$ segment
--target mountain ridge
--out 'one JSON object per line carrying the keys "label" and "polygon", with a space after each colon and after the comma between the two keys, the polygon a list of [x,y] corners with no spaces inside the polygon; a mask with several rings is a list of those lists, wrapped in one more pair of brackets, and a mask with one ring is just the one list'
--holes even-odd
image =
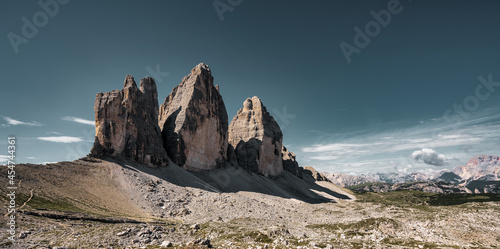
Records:
{"label": "mountain ridge", "polygon": [[[454,192],[469,193],[500,193],[500,157],[491,155],[477,155],[469,160],[467,164],[462,166],[457,166],[450,170],[446,169],[430,172],[394,173],[386,173],[366,174],[357,176],[338,173],[331,173],[325,172],[323,173],[330,181],[343,187],[350,187],[358,185],[373,183],[387,183],[387,189],[397,190],[401,184],[415,182],[421,187],[414,187],[425,192],[431,191],[429,189],[435,189],[432,191],[447,192],[447,189],[455,189]],[[435,185],[440,182],[443,187],[440,191]],[[429,182],[425,187],[421,182]],[[378,191],[379,187],[374,187],[375,191]],[[435,186],[431,188],[428,186]]]}

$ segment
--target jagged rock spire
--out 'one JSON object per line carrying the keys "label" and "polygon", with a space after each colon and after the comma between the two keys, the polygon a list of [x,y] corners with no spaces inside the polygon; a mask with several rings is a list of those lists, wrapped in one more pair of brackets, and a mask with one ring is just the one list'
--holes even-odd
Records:
{"label": "jagged rock spire", "polygon": [[94,107],[96,124],[96,135],[94,145],[91,150],[91,155],[99,157],[107,157],[131,159],[152,166],[163,166],[168,165],[168,157],[163,145],[161,138],[161,131],[158,125],[158,105],[156,84],[152,78],[145,78],[141,80],[140,89],[138,89],[133,77],[131,75],[127,75],[124,82],[123,89],[97,94]]}
{"label": "jagged rock spire", "polygon": [[237,114],[230,123],[229,130],[229,144],[234,148],[234,152],[236,156],[238,165],[250,171],[256,172],[268,176],[276,176],[282,174],[283,170],[282,153],[282,133],[280,127],[264,106],[259,98],[255,97],[246,99],[243,104],[243,108],[239,110]]}
{"label": "jagged rock spire", "polygon": [[159,122],[166,151],[173,162],[189,170],[208,170],[213,169],[227,162],[227,145],[228,119],[226,109],[222,97],[217,89],[214,85],[214,81],[209,67],[205,63],[200,63],[191,70],[191,73],[183,78],[181,83],[173,89],[160,107]]}

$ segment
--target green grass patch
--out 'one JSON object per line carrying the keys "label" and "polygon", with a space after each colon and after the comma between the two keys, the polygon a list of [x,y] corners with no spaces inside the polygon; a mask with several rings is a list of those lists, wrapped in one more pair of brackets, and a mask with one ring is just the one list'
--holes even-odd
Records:
{"label": "green grass patch", "polygon": [[346,188],[350,190],[354,190],[368,186],[378,186],[387,185],[387,183],[383,182],[373,182],[371,183],[367,183],[356,185],[351,186],[347,187]]}
{"label": "green grass patch", "polygon": [[[387,245],[391,245],[400,246],[404,248],[421,248],[428,249],[437,248],[441,247],[436,244],[427,242],[423,242],[417,241],[413,239],[404,240],[396,238],[388,237],[382,240],[383,243]],[[448,248],[459,248],[461,247],[455,246],[445,246]],[[422,247],[417,247],[420,246]]]}
{"label": "green grass patch", "polygon": [[265,234],[258,232],[253,231],[246,234],[246,235],[252,239],[256,242],[267,243],[271,243],[274,241]]}
{"label": "green grass patch", "polygon": [[245,242],[250,241],[264,243],[272,243],[273,241],[272,239],[267,236],[267,235],[257,231],[247,231],[249,232],[233,233],[226,234],[224,235],[219,237],[219,239],[232,240],[230,241],[241,242]]}
{"label": "green grass patch", "polygon": [[382,225],[395,229],[399,228],[399,224],[395,221],[391,219],[381,217],[383,218],[370,218],[361,220],[357,222],[349,223],[320,224],[308,225],[305,227],[316,229],[322,229],[328,231],[328,232],[343,233],[347,236],[362,235],[368,233],[373,230],[378,229]]}
{"label": "green grass patch", "polygon": [[[81,209],[77,207],[76,207],[69,202],[61,199],[52,199],[44,197],[42,197],[34,195],[30,201],[26,204],[26,206],[34,209],[44,209],[51,210],[66,211],[83,212],[85,211]],[[20,193],[17,195],[18,201],[19,199],[18,205],[22,205],[25,201],[29,199],[29,196]]]}
{"label": "green grass patch", "polygon": [[483,202],[500,201],[500,194],[470,194],[462,193],[450,194],[432,193],[410,190],[404,190],[402,191],[395,191],[379,193],[368,192],[364,193],[357,193],[358,202],[369,202],[396,206],[404,208],[410,207],[411,208],[416,208],[425,211],[432,211],[431,206],[444,206],[459,205],[472,202],[477,202],[481,203]]}
{"label": "green grass patch", "polygon": [[297,247],[300,246],[305,246],[309,245],[310,241],[305,239],[290,238],[288,242],[292,245]]}
{"label": "green grass patch", "polygon": [[476,194],[460,193],[455,194],[437,194],[431,197],[428,204],[435,206],[442,206],[459,205],[472,202],[479,203],[496,201],[500,201],[500,194],[493,194],[489,193],[485,194]]}

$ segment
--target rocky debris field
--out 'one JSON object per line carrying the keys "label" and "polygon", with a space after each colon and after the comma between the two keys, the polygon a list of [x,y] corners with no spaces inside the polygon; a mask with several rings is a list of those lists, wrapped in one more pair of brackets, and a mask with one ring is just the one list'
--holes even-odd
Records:
{"label": "rocky debris field", "polygon": [[[13,244],[7,238],[6,227],[2,227],[0,248],[211,248],[437,248],[500,248],[500,203],[497,196],[479,195],[460,197],[461,202],[445,203],[437,202],[431,194],[414,191],[398,191],[383,193],[354,193],[322,181],[320,186],[328,186],[343,198],[330,197],[324,192],[315,199],[305,196],[311,194],[305,191],[301,194],[285,193],[274,183],[280,180],[242,172],[228,184],[219,186],[200,173],[192,174],[173,164],[167,167],[153,169],[149,167],[96,160],[80,160],[75,162],[46,165],[28,165],[17,168],[21,180],[18,206],[27,201],[33,188],[33,198],[17,214],[18,227],[16,240]],[[255,187],[253,191],[240,185],[249,179],[259,182],[261,188]],[[294,189],[309,188],[314,185],[303,185]],[[2,168],[0,179],[7,173]]]}
{"label": "rocky debris field", "polygon": [[[136,223],[113,223],[83,220],[54,219],[22,214],[19,219],[20,231],[15,243],[11,244],[3,237],[2,248],[162,248],[167,247],[180,248],[400,248],[494,248],[500,245],[500,232],[498,227],[500,207],[499,203],[473,203],[452,207],[430,207],[426,210],[413,207],[404,208],[395,206],[386,206],[372,203],[350,202],[322,204],[303,204],[293,207],[286,201],[282,211],[275,210],[279,216],[268,219],[244,215],[240,217],[227,220],[216,218],[201,223],[188,218],[152,222]],[[305,221],[300,219],[306,212],[308,217]]]}

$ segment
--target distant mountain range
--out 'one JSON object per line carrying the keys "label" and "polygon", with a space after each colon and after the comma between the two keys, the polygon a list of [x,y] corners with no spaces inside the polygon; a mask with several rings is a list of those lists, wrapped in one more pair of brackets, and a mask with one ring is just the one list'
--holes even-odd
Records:
{"label": "distant mountain range", "polygon": [[464,166],[459,166],[453,169],[452,172],[461,179],[467,182],[478,180],[500,181],[500,156],[487,156],[481,155],[473,158]]}
{"label": "distant mountain range", "polygon": [[[323,175],[333,183],[345,187],[351,187],[357,185],[363,185],[364,191],[369,191],[380,192],[403,189],[408,189],[421,190],[427,192],[441,192],[446,193],[451,192],[486,193],[500,193],[500,156],[493,156],[479,155],[469,160],[467,164],[463,166],[458,166],[451,170],[442,170],[430,172],[413,172],[408,174],[402,173],[380,173],[372,174],[352,175],[337,173],[330,173],[324,172]],[[368,183],[386,183],[384,184],[370,184]],[[416,184],[403,184],[401,183],[412,183]]]}

